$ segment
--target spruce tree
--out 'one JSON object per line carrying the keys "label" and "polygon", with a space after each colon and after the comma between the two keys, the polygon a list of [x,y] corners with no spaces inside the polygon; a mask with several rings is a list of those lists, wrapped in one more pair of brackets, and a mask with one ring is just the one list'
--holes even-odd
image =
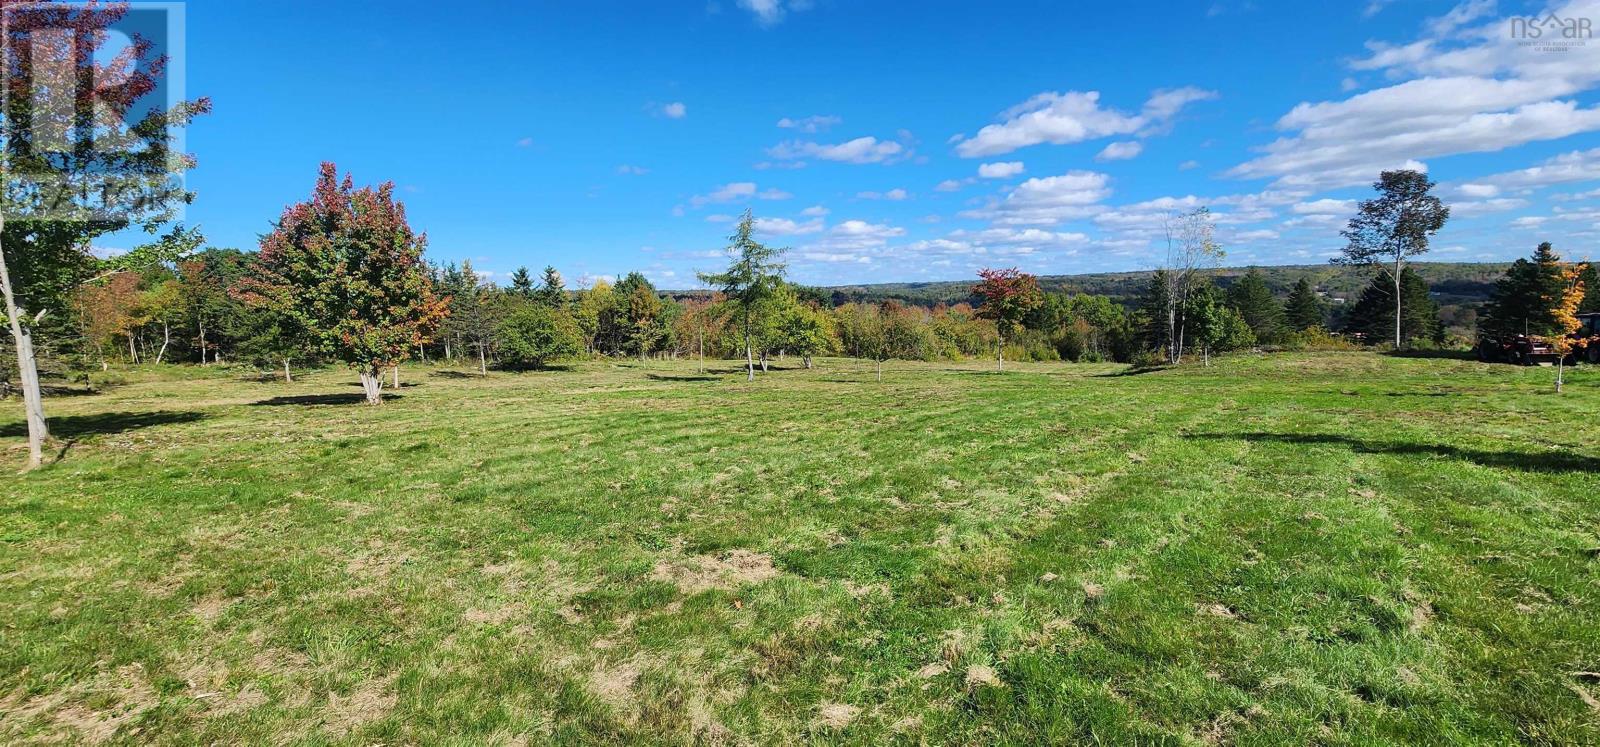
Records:
{"label": "spruce tree", "polygon": [[1567,285],[1564,266],[1548,241],[1540,244],[1529,258],[1520,258],[1508,269],[1505,276],[1497,282],[1486,307],[1480,329],[1492,334],[1522,334],[1547,335],[1556,327],[1555,308]]}
{"label": "spruce tree", "polygon": [[524,298],[534,298],[535,288],[529,269],[525,267],[518,267],[511,276],[511,292]]}
{"label": "spruce tree", "polygon": [[[1393,293],[1395,284],[1384,270],[1379,272],[1362,292],[1347,316],[1345,331],[1365,334],[1370,343],[1385,340],[1395,327],[1395,303]],[[1403,342],[1414,340],[1442,341],[1443,329],[1438,317],[1439,305],[1431,298],[1426,282],[1410,267],[1403,270],[1400,286],[1402,295],[1402,314],[1400,327]]]}
{"label": "spruce tree", "polygon": [[1301,278],[1290,292],[1285,307],[1285,322],[1292,331],[1302,331],[1325,325],[1325,312],[1321,301],[1308,278]]}
{"label": "spruce tree", "polygon": [[1170,285],[1167,270],[1161,269],[1154,272],[1140,297],[1136,311],[1139,325],[1139,333],[1144,347],[1148,350],[1167,351],[1172,341],[1170,334],[1174,325],[1169,325]]}
{"label": "spruce tree", "polygon": [[547,266],[543,272],[539,288],[532,295],[535,302],[552,309],[562,309],[567,305],[568,299],[563,280],[559,272],[552,266]]}
{"label": "spruce tree", "polygon": [[1252,269],[1228,290],[1227,302],[1248,324],[1259,342],[1269,344],[1279,340],[1282,332],[1284,316],[1283,308],[1276,300],[1259,270]]}

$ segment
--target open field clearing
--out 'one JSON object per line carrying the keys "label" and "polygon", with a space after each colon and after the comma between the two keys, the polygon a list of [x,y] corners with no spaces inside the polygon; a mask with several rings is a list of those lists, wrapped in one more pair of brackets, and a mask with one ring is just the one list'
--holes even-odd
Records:
{"label": "open field clearing", "polygon": [[1131,742],[1294,744],[1600,742],[1600,391],[1594,368],[1570,371],[1565,395],[1551,393],[1552,370],[1352,353],[1225,357],[1213,365],[1131,374],[1122,366],[1021,364],[1002,375],[976,364],[890,364],[878,384],[868,363],[827,358],[812,371],[786,367],[747,385],[733,363],[583,363],[570,370],[521,374],[406,368],[407,386],[380,408],[362,406],[354,375],[335,367],[283,384],[212,369],[144,369],[108,393],[51,400],[57,463],[18,477],[24,429],[9,408],[0,427],[8,476],[0,488],[0,741],[142,743],[855,743]]}

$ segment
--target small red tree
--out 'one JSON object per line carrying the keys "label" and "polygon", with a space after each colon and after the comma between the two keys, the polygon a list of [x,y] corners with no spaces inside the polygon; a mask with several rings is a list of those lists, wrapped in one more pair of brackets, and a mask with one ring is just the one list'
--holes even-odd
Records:
{"label": "small red tree", "polygon": [[413,348],[426,339],[448,314],[448,299],[436,296],[422,256],[427,237],[414,235],[407,223],[403,205],[393,199],[393,183],[355,190],[348,175],[340,182],[334,164],[324,162],[311,201],[287,207],[275,230],[263,238],[255,275],[245,282],[246,300],[284,312],[311,335],[314,346],[341,359],[359,372],[368,404],[381,404],[382,370],[406,359]]}
{"label": "small red tree", "polygon": [[982,299],[982,304],[976,314],[981,318],[993,320],[998,331],[997,354],[997,369],[1003,371],[1003,351],[1007,338],[1020,328],[1025,316],[1043,303],[1043,297],[1035,275],[1021,272],[1017,268],[1003,269],[986,269],[979,270],[980,282],[973,287],[972,293]]}

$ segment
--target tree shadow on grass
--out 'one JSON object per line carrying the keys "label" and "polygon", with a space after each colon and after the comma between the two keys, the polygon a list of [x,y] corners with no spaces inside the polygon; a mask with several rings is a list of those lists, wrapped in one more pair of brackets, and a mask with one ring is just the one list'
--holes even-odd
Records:
{"label": "tree shadow on grass", "polygon": [[1381,442],[1334,434],[1289,434],[1258,432],[1240,433],[1197,433],[1189,437],[1217,440],[1241,440],[1253,442],[1345,446],[1357,453],[1402,455],[1439,456],[1471,462],[1486,467],[1532,472],[1558,473],[1571,472],[1600,473],[1600,459],[1565,451],[1536,452],[1479,450],[1448,445],[1407,442]]}
{"label": "tree shadow on grass", "polygon": [[[155,411],[151,412],[122,412],[91,415],[50,417],[47,422],[52,436],[71,441],[85,436],[118,434],[162,425],[194,422],[207,417],[204,413],[196,411]],[[0,437],[27,437],[27,427],[25,422],[16,422],[0,427]]]}
{"label": "tree shadow on grass", "polygon": [[1428,350],[1418,349],[1416,350],[1390,350],[1383,353],[1385,356],[1401,358],[1432,359],[1463,360],[1470,361],[1477,360],[1477,355],[1474,351],[1450,350]]}
{"label": "tree shadow on grass", "polygon": [[438,370],[430,372],[429,376],[433,377],[458,380],[471,379],[479,379],[483,377],[477,373],[468,373],[460,371],[450,370]]}
{"label": "tree shadow on grass", "polygon": [[[365,404],[365,393],[349,393],[347,394],[329,394],[286,396],[275,397],[251,403],[251,406],[337,406]],[[384,393],[381,398],[386,402],[401,399],[402,395]]]}
{"label": "tree shadow on grass", "polygon": [[1111,378],[1136,376],[1168,370],[1169,366],[1137,367],[1131,366],[1122,370],[1096,374],[1093,376],[1096,378]]}
{"label": "tree shadow on grass", "polygon": [[676,382],[701,382],[720,381],[723,377],[712,375],[667,375],[652,373],[646,373],[645,378],[653,381]]}

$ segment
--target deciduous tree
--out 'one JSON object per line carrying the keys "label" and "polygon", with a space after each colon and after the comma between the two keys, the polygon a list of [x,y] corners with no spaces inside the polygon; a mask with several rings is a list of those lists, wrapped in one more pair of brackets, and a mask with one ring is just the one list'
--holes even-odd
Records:
{"label": "deciduous tree", "polygon": [[[150,42],[136,34],[117,52],[101,55],[111,31],[128,12],[127,3],[76,4],[7,3],[5,31],[0,36],[1,71],[0,146],[0,293],[17,357],[28,431],[29,469],[41,465],[44,441],[49,437],[34,347],[34,330],[48,314],[67,310],[79,285],[102,270],[103,264],[89,252],[93,238],[134,226],[153,233],[175,217],[178,208],[194,199],[176,176],[194,164],[191,157],[174,149],[176,131],[210,109],[209,99],[180,103],[169,109],[149,99],[161,86],[166,64]],[[41,64],[72,76],[56,97],[35,95],[46,90],[52,71],[37,68]],[[65,144],[40,140],[60,136]]]}
{"label": "deciduous tree", "polygon": [[972,294],[983,300],[978,312],[979,317],[994,321],[999,337],[997,347],[997,370],[1003,370],[1004,348],[1007,339],[1017,331],[1028,314],[1041,305],[1043,298],[1035,276],[1015,269],[986,269],[979,270],[980,282],[973,287]]}
{"label": "deciduous tree", "polygon": [[1341,257],[1332,261],[1342,264],[1388,267],[1387,276],[1393,284],[1391,299],[1396,305],[1392,318],[1394,325],[1394,343],[1397,349],[1403,345],[1402,322],[1404,318],[1401,306],[1405,296],[1402,286],[1405,266],[1412,258],[1428,251],[1430,238],[1444,226],[1450,215],[1450,209],[1429,192],[1435,184],[1425,174],[1412,170],[1383,171],[1374,186],[1380,196],[1360,202],[1358,213],[1341,233],[1348,242]]}
{"label": "deciduous tree", "polygon": [[317,346],[359,372],[368,404],[381,404],[382,370],[402,361],[448,315],[448,299],[436,295],[422,257],[427,237],[414,234],[407,223],[403,205],[394,200],[392,183],[356,190],[348,174],[341,180],[333,163],[323,163],[311,200],[288,207],[272,232],[263,238],[256,273],[249,286],[252,297],[292,317]]}

